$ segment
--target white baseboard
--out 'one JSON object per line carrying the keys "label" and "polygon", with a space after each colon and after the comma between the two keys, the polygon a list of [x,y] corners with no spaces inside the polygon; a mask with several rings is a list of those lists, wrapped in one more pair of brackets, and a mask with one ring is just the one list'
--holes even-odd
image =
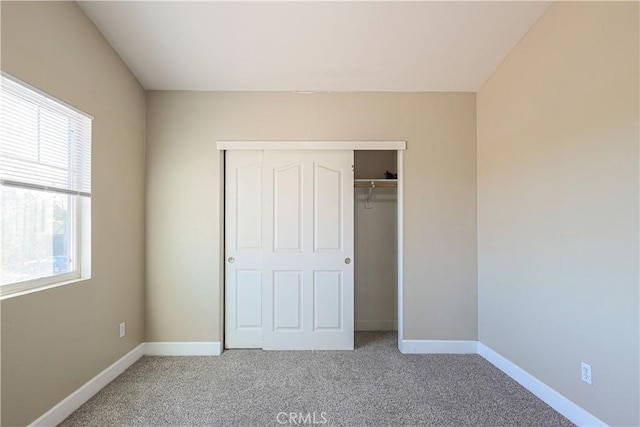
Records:
{"label": "white baseboard", "polygon": [[69,416],[77,409],[118,376],[139,359],[143,356],[143,352],[144,344],[140,344],[79,388],[29,425],[34,426],[53,426],[57,425]]}
{"label": "white baseboard", "polygon": [[404,354],[432,354],[436,353],[453,354],[476,354],[478,341],[454,340],[400,340],[399,351]]}
{"label": "white baseboard", "polygon": [[103,388],[144,355],[165,356],[186,356],[221,355],[221,342],[152,342],[150,343],[142,343],[101,372],[33,422],[29,426],[50,426],[59,424]]}
{"label": "white baseboard", "polygon": [[222,347],[220,342],[147,342],[144,346],[144,355],[153,356],[213,356],[220,355],[222,351]]}
{"label": "white baseboard", "polygon": [[355,331],[397,331],[397,320],[379,321],[359,321],[355,320]]}
{"label": "white baseboard", "polygon": [[[607,426],[604,422],[565,397],[492,349],[477,341],[421,340],[400,340],[399,350],[404,354],[427,354],[432,353],[467,354],[478,354],[484,358],[568,419],[578,426]],[[201,356],[220,355],[222,350],[221,342],[151,342],[142,343],[101,372],[32,423],[29,426],[46,426],[57,425],[144,355],[163,356]]]}
{"label": "white baseboard", "polygon": [[574,403],[515,364],[480,342],[476,341],[421,340],[400,340],[399,350],[404,354],[430,354],[437,353],[460,354],[468,353],[480,355],[562,415],[578,426],[606,426],[607,424],[581,407]]}
{"label": "white baseboard", "polygon": [[490,348],[478,341],[478,354],[484,358],[561,414],[578,426],[607,426],[604,422],[574,403],[515,364]]}

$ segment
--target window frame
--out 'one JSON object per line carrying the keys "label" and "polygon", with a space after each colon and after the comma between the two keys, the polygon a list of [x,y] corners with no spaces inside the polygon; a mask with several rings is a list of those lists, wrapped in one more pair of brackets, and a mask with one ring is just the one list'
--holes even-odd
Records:
{"label": "window frame", "polygon": [[[79,191],[74,193],[45,188],[37,186],[32,187],[28,184],[22,185],[18,182],[3,182],[0,178],[0,185],[45,193],[50,192],[61,194],[67,194],[69,198],[69,209],[71,216],[71,231],[70,242],[71,272],[49,275],[12,283],[0,284],[0,300],[82,281],[91,279],[91,195]],[[26,89],[37,93],[56,103],[93,120],[93,117],[42,91],[2,71],[1,76],[22,86]],[[93,126],[91,126],[89,145],[93,143]]]}

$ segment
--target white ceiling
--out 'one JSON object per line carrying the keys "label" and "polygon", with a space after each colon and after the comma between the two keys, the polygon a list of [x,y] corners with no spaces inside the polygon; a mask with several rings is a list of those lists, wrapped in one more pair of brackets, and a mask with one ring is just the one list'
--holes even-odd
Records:
{"label": "white ceiling", "polygon": [[477,91],[484,82],[551,3],[542,1],[474,2],[186,2],[131,2],[87,1],[78,3],[120,55],[145,88],[157,90],[266,91]]}

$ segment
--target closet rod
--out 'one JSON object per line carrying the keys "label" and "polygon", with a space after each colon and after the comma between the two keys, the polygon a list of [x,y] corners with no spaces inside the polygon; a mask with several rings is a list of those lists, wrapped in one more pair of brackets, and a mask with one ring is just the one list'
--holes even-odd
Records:
{"label": "closet rod", "polygon": [[397,188],[397,179],[354,179],[354,187],[357,188]]}
{"label": "closet rod", "polygon": [[397,188],[397,184],[354,184],[354,188]]}

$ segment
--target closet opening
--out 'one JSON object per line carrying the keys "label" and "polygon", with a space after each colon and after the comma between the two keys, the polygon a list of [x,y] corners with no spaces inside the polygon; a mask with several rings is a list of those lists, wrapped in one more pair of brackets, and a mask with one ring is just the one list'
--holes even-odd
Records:
{"label": "closet opening", "polygon": [[[217,148],[223,152],[220,178],[222,225],[221,314],[220,331],[225,348],[260,348],[274,350],[353,349],[354,331],[398,331],[398,349],[402,349],[403,335],[403,155],[406,141],[217,141]],[[308,256],[316,260],[298,265],[283,258]],[[315,266],[316,262],[334,262],[333,255],[341,255],[337,263]]]}
{"label": "closet opening", "polygon": [[354,321],[355,331],[398,331],[398,190],[397,150],[355,150],[354,155],[354,255],[356,262],[354,266]]}

